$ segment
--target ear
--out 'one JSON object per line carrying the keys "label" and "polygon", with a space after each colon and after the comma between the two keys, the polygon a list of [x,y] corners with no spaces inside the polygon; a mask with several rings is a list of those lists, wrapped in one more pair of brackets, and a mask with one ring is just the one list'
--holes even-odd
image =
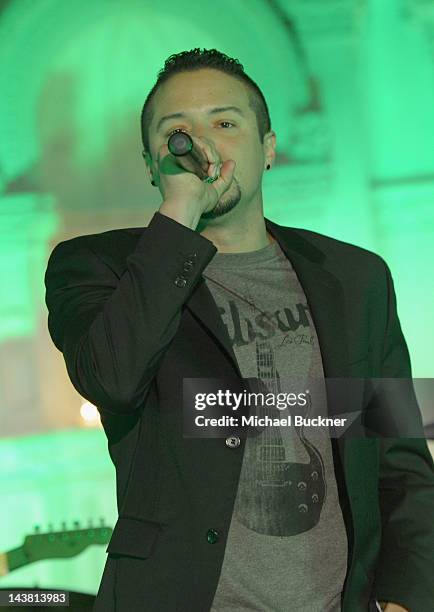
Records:
{"label": "ear", "polygon": [[152,165],[152,158],[149,152],[150,151],[142,150],[142,156],[145,161],[146,171],[148,175],[150,181],[152,181],[154,177],[153,178]]}
{"label": "ear", "polygon": [[274,131],[275,130],[271,130],[265,134],[263,143],[264,157],[267,163],[271,163],[272,166],[276,156],[275,146],[276,148],[276,135]]}

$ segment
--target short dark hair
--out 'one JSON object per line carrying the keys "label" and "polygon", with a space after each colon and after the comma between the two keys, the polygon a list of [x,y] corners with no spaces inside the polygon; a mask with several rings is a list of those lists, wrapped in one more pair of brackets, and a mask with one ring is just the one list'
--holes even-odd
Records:
{"label": "short dark hair", "polygon": [[225,54],[215,49],[204,49],[196,48],[189,51],[184,51],[177,54],[173,54],[165,61],[164,68],[159,71],[156,82],[146,98],[141,114],[141,134],[144,151],[149,151],[149,136],[148,129],[153,117],[153,112],[151,103],[158,87],[173,75],[182,72],[194,71],[203,68],[212,68],[225,73],[245,83],[249,91],[249,105],[256,114],[257,124],[260,139],[263,143],[264,135],[271,130],[271,122],[268,107],[263,94],[258,86],[244,71],[244,67],[236,58],[231,58]]}

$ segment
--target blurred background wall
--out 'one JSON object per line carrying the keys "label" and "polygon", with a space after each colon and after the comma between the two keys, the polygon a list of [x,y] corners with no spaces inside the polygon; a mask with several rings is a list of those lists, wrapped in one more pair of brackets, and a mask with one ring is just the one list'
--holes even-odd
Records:
{"label": "blurred background wall", "polygon": [[[265,216],[281,224],[311,229],[375,251],[387,261],[394,277],[400,319],[410,350],[414,377],[434,376],[434,284],[432,280],[434,245],[434,6],[433,0],[222,0],[156,1],[150,0],[36,0],[11,0],[0,2],[0,414],[1,424],[0,457],[3,497],[0,528],[0,550],[18,546],[35,523],[57,527],[62,522],[106,520],[111,525],[115,520],[114,472],[98,419],[69,383],[62,357],[48,336],[43,277],[50,252],[60,240],[116,228],[146,226],[160,202],[160,193],[149,184],[142,161],[139,123],[141,107],[168,55],[196,47],[216,48],[239,60],[265,93],[277,138],[277,158],[272,170],[264,175]],[[41,561],[0,578],[0,587],[18,584],[62,587],[96,593],[105,557],[104,548],[95,545],[71,560]]]}

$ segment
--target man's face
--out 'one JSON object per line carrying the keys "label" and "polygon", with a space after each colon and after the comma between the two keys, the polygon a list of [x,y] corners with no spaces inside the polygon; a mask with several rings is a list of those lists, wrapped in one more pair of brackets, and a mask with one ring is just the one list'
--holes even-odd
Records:
{"label": "man's face", "polygon": [[[264,144],[260,141],[255,113],[249,105],[248,91],[244,83],[218,70],[206,68],[194,71],[176,74],[159,87],[152,102],[153,116],[149,129],[149,144],[152,161],[146,164],[155,177],[158,172],[155,161],[158,150],[162,144],[166,143],[173,130],[180,129],[199,137],[204,137],[211,140],[219,154],[222,162],[231,159],[236,161],[234,179],[231,186],[222,196],[211,214],[204,215],[205,219],[219,217],[233,209],[241,201],[247,203],[261,195],[262,174],[266,163],[274,158],[275,134],[271,131],[264,140]],[[180,112],[186,115],[181,118],[170,118],[160,124],[160,120],[167,115]],[[231,109],[210,113],[213,108],[231,106],[240,110]]]}

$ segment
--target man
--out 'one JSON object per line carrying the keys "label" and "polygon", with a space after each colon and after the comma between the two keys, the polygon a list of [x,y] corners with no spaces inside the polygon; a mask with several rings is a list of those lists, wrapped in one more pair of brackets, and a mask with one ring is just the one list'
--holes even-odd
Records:
{"label": "man", "polygon": [[[192,612],[257,610],[264,611],[355,612],[382,608],[389,612],[426,612],[434,603],[433,519],[434,499],[433,463],[424,439],[334,438],[319,435],[314,443],[295,428],[285,439],[289,453],[280,461],[281,471],[267,461],[266,435],[242,438],[235,430],[227,438],[183,436],[183,380],[208,378],[241,381],[257,377],[274,386],[295,377],[322,381],[326,378],[411,378],[409,357],[398,319],[392,279],[386,263],[374,253],[310,231],[284,227],[263,218],[262,173],[274,164],[276,139],[263,95],[238,62],[214,50],[194,50],[169,57],[142,111],[142,133],[147,173],[164,200],[146,228],[121,229],[60,242],[51,254],[46,276],[49,331],[56,346],[62,351],[71,381],[80,394],[98,407],[116,469],[119,517],[108,549],[109,553],[94,609]],[[186,131],[207,161],[207,181],[188,170],[188,160],[177,160],[168,152],[167,139],[176,130]],[[417,413],[417,404],[411,403],[407,410]]]}

